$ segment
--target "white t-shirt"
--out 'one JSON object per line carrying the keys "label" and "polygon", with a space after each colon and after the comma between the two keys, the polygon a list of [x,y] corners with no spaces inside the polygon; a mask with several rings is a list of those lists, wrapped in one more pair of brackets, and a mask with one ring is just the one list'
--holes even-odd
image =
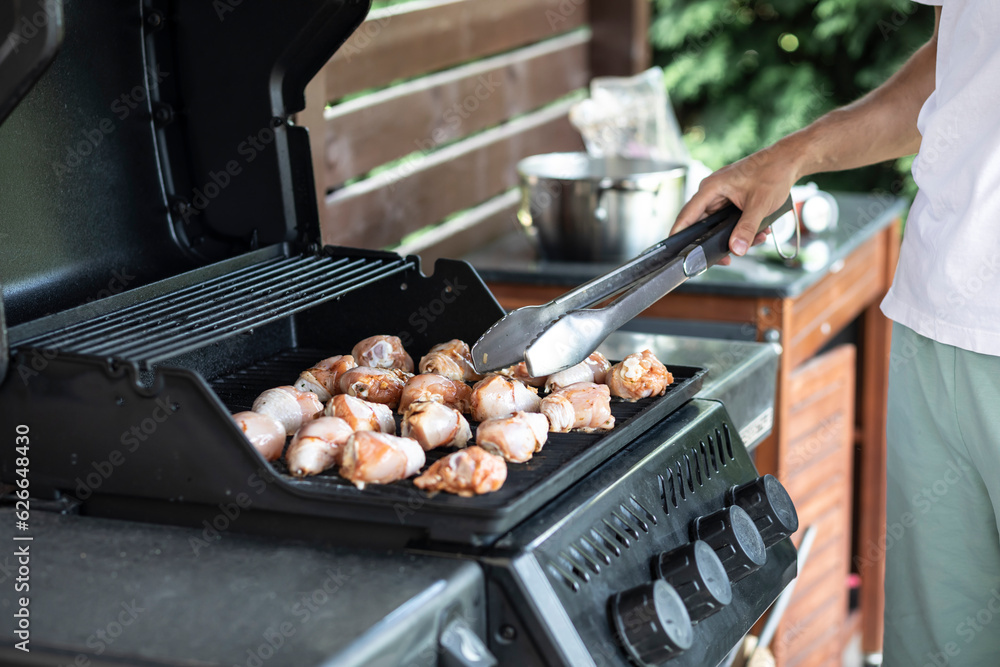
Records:
{"label": "white t-shirt", "polygon": [[881,307],[886,316],[933,340],[979,353],[1000,356],[1000,0],[918,0],[923,3],[943,5],[938,32],[936,88],[921,109],[917,123],[923,141],[912,171],[919,190],[909,214],[894,282]]}

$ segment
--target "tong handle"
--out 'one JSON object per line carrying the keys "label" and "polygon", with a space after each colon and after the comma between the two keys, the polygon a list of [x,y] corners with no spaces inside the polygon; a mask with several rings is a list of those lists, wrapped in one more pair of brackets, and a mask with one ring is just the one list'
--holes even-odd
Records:
{"label": "tong handle", "polygon": [[664,266],[677,256],[681,251],[707,234],[721,221],[725,221],[736,212],[738,221],[739,209],[731,204],[648,248],[631,260],[621,265],[607,274],[595,278],[556,298],[549,304],[563,312],[567,312],[587,307],[615,294]]}

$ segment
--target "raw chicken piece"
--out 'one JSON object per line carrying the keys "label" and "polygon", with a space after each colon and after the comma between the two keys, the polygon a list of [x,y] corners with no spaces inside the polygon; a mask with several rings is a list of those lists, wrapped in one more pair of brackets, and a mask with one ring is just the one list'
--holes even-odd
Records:
{"label": "raw chicken piece", "polygon": [[315,393],[321,401],[326,402],[334,395],[340,393],[338,385],[339,378],[344,372],[358,366],[353,356],[349,355],[339,355],[322,360],[314,367],[302,372],[294,386],[301,391],[309,391]]}
{"label": "raw chicken piece", "polygon": [[609,370],[606,380],[612,395],[633,402],[642,398],[664,395],[667,386],[673,382],[673,376],[649,349],[630,355]]}
{"label": "raw chicken piece", "polygon": [[431,465],[428,470],[413,481],[417,487],[430,492],[447,492],[466,497],[492,492],[500,489],[507,477],[507,465],[503,458],[494,455],[477,446],[471,446],[466,449],[449,454]]}
{"label": "raw chicken piece", "polygon": [[414,376],[399,369],[383,369],[360,366],[345,372],[340,378],[339,385],[341,393],[360,398],[368,401],[388,405],[392,410],[398,405],[402,391],[408,379]]}
{"label": "raw chicken piece", "polygon": [[452,340],[432,347],[428,354],[421,358],[418,366],[421,373],[434,373],[458,381],[477,381],[484,377],[475,371],[472,360],[470,348],[466,343],[458,339]]}
{"label": "raw chicken piece", "polygon": [[341,463],[344,446],[354,431],[347,421],[336,417],[321,417],[299,428],[292,440],[286,454],[286,461],[290,472],[295,478],[318,474]]}
{"label": "raw chicken piece", "polygon": [[521,463],[530,460],[534,453],[541,450],[546,441],[549,427],[548,419],[540,413],[518,412],[512,417],[484,421],[477,428],[476,443],[488,452],[502,457],[509,462]]}
{"label": "raw chicken piece", "polygon": [[442,403],[463,413],[468,412],[470,408],[472,393],[471,388],[463,382],[453,380],[437,374],[427,373],[411,377],[407,382],[402,392],[399,403],[399,411],[404,412],[410,404],[419,401],[434,401]]}
{"label": "raw chicken piece", "polygon": [[252,406],[252,411],[273,417],[284,426],[287,435],[293,435],[302,425],[321,415],[323,411],[323,405],[315,393],[301,391],[291,386],[282,386],[267,390],[257,397]]}
{"label": "raw chicken piece", "polygon": [[530,388],[521,382],[498,375],[492,375],[473,386],[471,401],[472,418],[475,422],[508,417],[518,412],[538,412],[540,400],[534,389]]}
{"label": "raw chicken piece", "polygon": [[270,416],[250,411],[245,411],[233,415],[234,420],[254,448],[268,461],[273,461],[280,458],[285,442],[285,427],[278,421]]}
{"label": "raw chicken piece", "polygon": [[589,432],[600,430],[609,430],[614,427],[615,419],[611,414],[610,399],[610,391],[607,385],[590,382],[579,382],[567,386],[541,400],[540,411],[548,418],[550,425],[549,430],[553,432],[567,432],[574,430]]}
{"label": "raw chicken piece", "polygon": [[383,404],[370,402],[350,395],[341,394],[334,397],[327,403],[324,414],[330,417],[342,418],[351,427],[352,431],[380,431],[386,433],[395,434],[395,422],[391,408]]}
{"label": "raw chicken piece", "polygon": [[401,369],[411,374],[414,369],[414,364],[412,358],[405,350],[400,339],[395,336],[377,335],[365,339],[356,344],[352,351],[352,355],[360,366],[365,366],[373,368],[392,369]]}
{"label": "raw chicken piece", "polygon": [[424,452],[418,443],[414,440],[372,431],[364,431],[353,434],[348,440],[343,453],[340,475],[354,483],[360,490],[368,483],[385,484],[411,477],[422,468],[426,460]]}
{"label": "raw chicken piece", "polygon": [[549,376],[545,384],[546,391],[553,392],[576,383],[587,382],[600,384],[605,382],[607,373],[611,365],[602,353],[596,351],[581,363]]}
{"label": "raw chicken piece", "polygon": [[465,447],[472,436],[468,421],[460,412],[441,403],[430,401],[419,401],[411,404],[405,412],[401,426],[401,436],[414,438],[425,451],[445,446]]}
{"label": "raw chicken piece", "polygon": [[503,376],[518,380],[529,386],[540,388],[544,387],[549,376],[534,377],[529,375],[526,364],[524,361],[517,364],[501,370],[497,373]]}

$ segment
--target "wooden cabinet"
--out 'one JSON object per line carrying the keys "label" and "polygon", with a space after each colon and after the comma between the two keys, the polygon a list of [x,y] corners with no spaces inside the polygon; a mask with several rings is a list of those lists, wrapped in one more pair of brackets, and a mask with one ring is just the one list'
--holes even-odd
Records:
{"label": "wooden cabinet", "polygon": [[841,345],[802,364],[790,376],[786,430],[787,447],[782,466],[785,485],[797,508],[801,528],[794,540],[800,543],[805,526],[815,526],[817,531],[809,558],[801,572],[789,607],[773,641],[772,649],[779,664],[788,666],[805,665],[840,666],[843,647],[842,634],[848,615],[847,580],[850,568],[851,506],[854,418],[855,368],[855,346]]}
{"label": "wooden cabinet", "polygon": [[[789,297],[758,296],[751,293],[671,293],[648,309],[643,317],[736,324],[760,340],[779,341],[782,346],[774,431],[755,451],[759,471],[776,475],[788,488],[799,509],[801,527],[816,524],[820,532],[793,603],[774,642],[779,666],[840,664],[842,648],[860,621],[864,653],[881,653],[884,573],[882,562],[872,563],[861,572],[860,617],[848,618],[847,578],[854,553],[865,553],[865,545],[878,544],[885,526],[885,409],[891,326],[878,307],[890,285],[899,252],[899,208],[890,214],[893,218],[842,258],[832,262],[822,276],[805,289]],[[506,309],[547,302],[567,290],[565,286],[539,284],[538,280],[520,282],[487,279],[491,289]],[[845,224],[870,224],[872,219],[865,205],[857,204],[858,222],[848,219]],[[834,346],[834,342],[850,326],[856,345]],[[852,524],[852,505],[857,504],[857,522]]]}

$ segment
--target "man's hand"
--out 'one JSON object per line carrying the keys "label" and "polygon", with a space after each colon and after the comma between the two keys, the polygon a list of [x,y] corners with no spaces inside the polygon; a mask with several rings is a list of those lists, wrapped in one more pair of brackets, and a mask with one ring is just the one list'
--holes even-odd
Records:
{"label": "man's hand", "polygon": [[[936,7],[935,30],[929,41],[914,53],[898,72],[876,89],[856,102],[827,114],[803,129],[756,153],[712,174],[701,183],[698,193],[680,211],[671,233],[675,233],[731,202],[744,212],[730,240],[732,254],[743,256],[752,245],[764,242],[766,235],[757,231],[762,219],[779,208],[786,200],[792,187],[799,178],[815,173],[850,169],[912,154],[919,150],[921,138],[916,125],[919,111],[934,89],[938,28],[942,8]],[[729,264],[729,256],[719,263]]]}
{"label": "man's hand", "polygon": [[[779,143],[715,172],[703,180],[697,193],[682,209],[678,216],[671,233],[677,232],[731,203],[742,209],[742,215],[730,239],[729,247],[733,254],[743,257],[751,246],[764,242],[767,232],[758,232],[762,220],[786,202],[792,186],[799,178],[796,160],[792,159],[789,147]],[[720,264],[729,264],[731,259],[727,256]]]}

